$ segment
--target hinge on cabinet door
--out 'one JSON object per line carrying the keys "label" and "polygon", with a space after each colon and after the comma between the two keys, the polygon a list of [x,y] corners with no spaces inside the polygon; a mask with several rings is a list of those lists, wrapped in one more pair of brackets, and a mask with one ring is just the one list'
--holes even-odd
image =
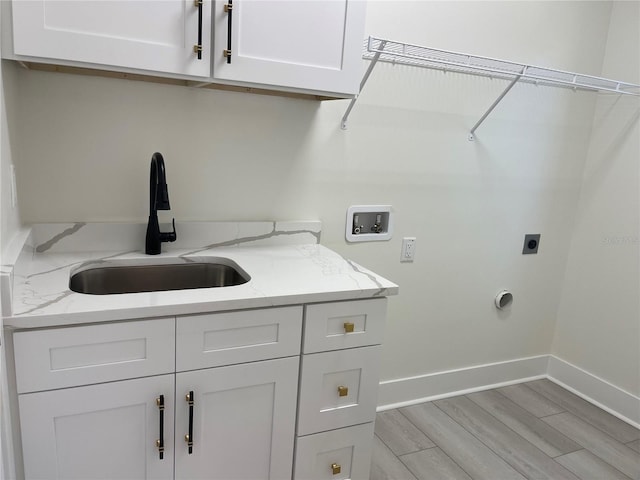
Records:
{"label": "hinge on cabinet door", "polygon": [[197,53],[201,53],[203,49],[201,45],[194,45],[193,48],[194,53],[199,54]]}
{"label": "hinge on cabinet door", "polygon": [[233,9],[233,7],[232,3],[228,3],[224,5],[224,12],[227,13]]}

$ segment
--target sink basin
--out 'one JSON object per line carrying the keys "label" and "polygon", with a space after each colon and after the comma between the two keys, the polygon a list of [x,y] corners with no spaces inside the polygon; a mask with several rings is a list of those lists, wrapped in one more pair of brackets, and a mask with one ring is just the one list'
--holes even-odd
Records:
{"label": "sink basin", "polygon": [[180,264],[174,261],[158,263],[151,263],[147,260],[133,261],[104,261],[83,265],[71,275],[69,287],[73,292],[98,295],[148,292],[234,286],[244,284],[250,280],[250,276],[231,260],[223,258],[190,258],[188,262],[181,258]]}

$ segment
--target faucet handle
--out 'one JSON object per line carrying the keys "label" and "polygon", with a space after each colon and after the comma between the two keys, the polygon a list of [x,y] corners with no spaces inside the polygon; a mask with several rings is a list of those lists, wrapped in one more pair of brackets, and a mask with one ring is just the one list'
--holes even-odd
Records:
{"label": "faucet handle", "polygon": [[175,218],[173,218],[172,221],[172,232],[159,232],[160,241],[163,242],[172,242],[176,241],[177,237],[175,226]]}

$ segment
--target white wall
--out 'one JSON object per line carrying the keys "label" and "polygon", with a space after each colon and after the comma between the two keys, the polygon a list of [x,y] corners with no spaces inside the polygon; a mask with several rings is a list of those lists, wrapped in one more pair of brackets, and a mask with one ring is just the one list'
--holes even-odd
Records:
{"label": "white wall", "polygon": [[[558,316],[557,332],[553,346],[553,354],[635,395],[640,396],[640,162],[640,99],[600,94],[598,99],[582,188]],[[640,84],[640,2],[614,2],[603,70],[604,75]]]}
{"label": "white wall", "polygon": [[[15,66],[0,61],[0,222],[0,266],[3,262],[3,253],[6,246],[11,242],[21,225],[18,209],[13,207],[11,201],[11,182],[10,167],[13,161],[12,150],[13,143],[9,133],[10,128],[9,123],[14,123],[15,118],[14,99],[15,101],[14,78]],[[2,317],[0,320],[0,478],[15,478],[13,447],[11,436],[11,417],[7,400],[8,384],[5,358],[5,342]],[[0,299],[0,311],[3,311],[1,297]]]}
{"label": "white wall", "polygon": [[[467,131],[506,86],[504,81],[386,65],[378,65],[351,116],[347,132],[338,127],[348,101],[317,102],[17,70],[19,107],[12,122],[18,134],[17,167],[23,221],[146,221],[148,170],[151,153],[159,150],[165,156],[172,207],[170,214],[181,220],[321,219],[324,227],[322,243],[399,283],[402,292],[390,302],[382,377],[390,379],[549,353],[595,106],[594,94],[518,84],[478,131],[478,141],[467,142]],[[609,2],[370,2],[368,6],[367,33],[404,41],[595,74],[600,73],[610,12]],[[393,204],[396,217],[395,237],[389,242],[347,245],[344,239],[344,215],[349,204]],[[416,260],[413,264],[399,264],[401,237],[418,237]],[[492,305],[494,294],[508,287],[515,295],[513,309],[499,314]],[[524,233],[543,234],[538,256],[521,256]]]}
{"label": "white wall", "polygon": [[14,121],[16,105],[16,95],[15,84],[17,67],[14,63],[2,61],[0,68],[0,204],[2,213],[0,220],[0,251],[4,250],[21,227],[20,216],[18,206],[12,208],[11,193],[11,173],[10,168],[13,162],[14,136],[10,134],[16,126]]}

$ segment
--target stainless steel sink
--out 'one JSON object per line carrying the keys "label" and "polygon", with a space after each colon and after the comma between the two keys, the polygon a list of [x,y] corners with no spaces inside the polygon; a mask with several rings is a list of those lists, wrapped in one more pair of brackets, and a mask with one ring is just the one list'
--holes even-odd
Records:
{"label": "stainless steel sink", "polygon": [[79,293],[99,295],[132,293],[234,286],[244,284],[250,280],[250,276],[231,260],[223,258],[200,258],[178,263],[148,263],[144,260],[112,262],[106,261],[82,266],[71,275],[69,286],[72,291]]}

